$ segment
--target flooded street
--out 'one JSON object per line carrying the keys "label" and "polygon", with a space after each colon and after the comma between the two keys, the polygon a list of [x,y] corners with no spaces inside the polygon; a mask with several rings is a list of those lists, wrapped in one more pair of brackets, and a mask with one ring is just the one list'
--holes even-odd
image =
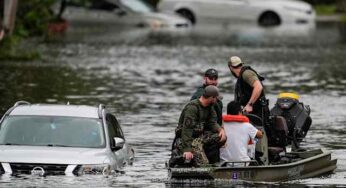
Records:
{"label": "flooded street", "polygon": [[313,123],[303,145],[310,148],[323,147],[333,151],[332,157],[338,159],[337,169],[332,174],[320,177],[277,184],[255,184],[239,182],[200,182],[192,185],[196,187],[228,187],[232,185],[242,187],[253,187],[292,186],[297,187],[346,185],[346,140],[345,136],[346,112],[346,26],[335,23],[319,23],[315,26],[288,26],[273,28],[244,27],[240,25],[202,26],[191,31],[153,32],[143,29],[116,29],[100,25],[90,28],[83,25],[73,25],[62,41],[28,46],[43,51],[43,59],[31,62],[0,62],[0,108],[2,114],[17,101],[24,100],[34,103],[64,103],[93,105],[104,104],[115,114],[122,126],[126,139],[136,152],[136,160],[133,166],[126,167],[123,173],[113,177],[92,176],[70,177],[0,177],[0,186],[61,187],[79,187],[83,186],[100,187],[188,187],[191,183],[175,184],[168,181],[165,163],[169,158],[171,145],[180,113],[183,107],[189,100],[196,87],[202,83],[202,76],[205,70],[212,67],[219,71],[219,86],[223,96],[224,112],[227,103],[233,99],[233,95],[235,80],[228,70],[227,60],[230,55],[240,56],[244,62],[252,66],[267,79],[264,82],[267,95],[270,100],[270,108],[274,105],[277,95],[282,91],[294,91],[302,95],[300,100],[311,107]]}

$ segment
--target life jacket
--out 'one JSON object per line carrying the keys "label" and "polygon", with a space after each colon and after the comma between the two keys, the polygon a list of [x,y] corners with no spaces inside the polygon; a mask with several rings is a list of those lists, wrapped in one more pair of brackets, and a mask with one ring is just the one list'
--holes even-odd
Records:
{"label": "life jacket", "polygon": [[[260,75],[253,69],[249,66],[243,66],[238,77],[235,89],[235,101],[239,102],[240,104],[244,106],[247,104],[251,97],[253,89],[254,88],[247,83],[246,83],[243,78],[243,74],[246,70],[250,70],[254,72],[257,76],[262,84],[262,81],[266,79]],[[252,105],[257,106],[260,104],[260,101],[258,100]],[[263,89],[259,98],[264,98],[264,94]]]}
{"label": "life jacket", "polygon": [[248,118],[246,116],[240,115],[223,115],[223,121],[226,122],[244,122],[248,123],[250,122]]}

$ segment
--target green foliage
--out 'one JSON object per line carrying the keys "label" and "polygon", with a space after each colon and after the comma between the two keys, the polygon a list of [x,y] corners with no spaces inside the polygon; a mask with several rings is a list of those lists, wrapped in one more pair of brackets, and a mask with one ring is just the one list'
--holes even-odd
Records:
{"label": "green foliage", "polygon": [[342,16],[342,21],[345,22],[346,22],[346,15]]}
{"label": "green foliage", "polygon": [[27,0],[23,1],[18,1],[18,5],[16,23],[14,34],[22,37],[37,36],[45,34],[49,21],[51,21],[54,17],[53,13],[50,8],[53,4],[56,1],[52,0]]}
{"label": "green foliage", "polygon": [[33,36],[41,36],[45,35],[47,31],[48,23],[54,19],[54,15],[50,8],[56,0],[24,0],[22,1],[18,1],[18,5],[17,10],[15,26],[12,36],[6,36],[0,44],[0,60],[30,60],[40,58],[38,51],[33,51],[26,49],[21,48],[21,42],[23,38],[27,38]]}
{"label": "green foliage", "polygon": [[27,61],[40,58],[40,54],[36,51],[29,51],[26,49],[24,49],[20,48],[20,45],[22,38],[18,36],[14,35],[10,36],[12,37],[5,37],[2,42],[1,40],[0,53],[0,61],[2,60],[6,60],[15,61],[22,60]]}
{"label": "green foliage", "polygon": [[330,15],[335,14],[336,10],[336,6],[334,5],[316,5],[315,8],[317,15]]}
{"label": "green foliage", "polygon": [[33,60],[38,59],[41,57],[39,53],[37,52],[24,52],[18,53],[20,52],[6,51],[1,51],[0,54],[0,61],[6,60],[7,61],[29,61]]}

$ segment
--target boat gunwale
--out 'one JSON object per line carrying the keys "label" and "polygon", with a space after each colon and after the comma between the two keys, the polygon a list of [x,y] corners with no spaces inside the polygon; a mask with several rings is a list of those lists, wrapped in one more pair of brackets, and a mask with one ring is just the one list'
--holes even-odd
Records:
{"label": "boat gunwale", "polygon": [[[320,149],[305,151],[308,152],[312,153],[315,152],[320,151],[321,153],[314,156],[303,159],[298,161],[285,164],[272,165],[256,166],[230,167],[218,167],[214,166],[208,167],[202,167],[182,168],[167,168],[172,171],[176,171],[203,172],[211,171],[215,170],[240,169],[244,170],[249,169],[266,169],[285,168],[289,168],[289,167],[301,165],[325,157],[329,155],[331,155],[332,152],[328,150],[322,148]],[[300,152],[303,153],[305,152]]]}

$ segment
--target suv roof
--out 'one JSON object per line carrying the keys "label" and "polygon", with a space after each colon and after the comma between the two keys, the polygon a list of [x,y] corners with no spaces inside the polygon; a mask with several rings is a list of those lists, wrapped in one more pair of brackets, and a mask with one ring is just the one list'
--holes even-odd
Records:
{"label": "suv roof", "polygon": [[96,107],[87,106],[83,105],[71,105],[51,104],[22,104],[17,106],[15,105],[13,109],[9,114],[10,116],[13,115],[28,115],[49,116],[61,116],[76,117],[95,118],[99,118],[99,109]]}

